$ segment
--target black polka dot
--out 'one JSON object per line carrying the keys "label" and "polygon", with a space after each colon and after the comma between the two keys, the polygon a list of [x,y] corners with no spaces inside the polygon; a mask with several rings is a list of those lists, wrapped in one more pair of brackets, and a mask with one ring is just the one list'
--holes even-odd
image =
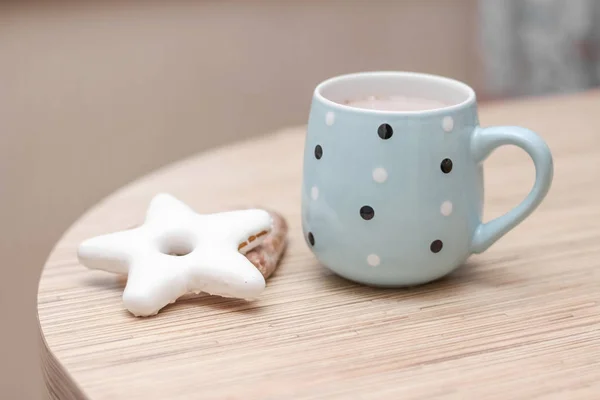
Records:
{"label": "black polka dot", "polygon": [[430,248],[431,252],[436,253],[440,252],[442,250],[443,246],[443,242],[440,240],[435,240],[431,243]]}
{"label": "black polka dot", "polygon": [[321,159],[321,158],[323,154],[323,150],[321,146],[322,145],[316,145],[314,152],[314,154],[317,160]]}
{"label": "black polka dot", "polygon": [[453,167],[453,163],[451,159],[447,158],[441,162],[440,167],[443,173],[448,174],[446,173],[450,173]]}
{"label": "black polka dot", "polygon": [[380,138],[386,140],[392,137],[393,133],[393,129],[392,128],[389,124],[385,123],[379,126],[378,130],[378,134]]}
{"label": "black polka dot", "polygon": [[314,236],[312,232],[309,232],[308,235],[308,242],[309,242],[311,246],[314,246],[315,245],[315,241]]}
{"label": "black polka dot", "polygon": [[361,207],[360,212],[361,217],[366,220],[371,220],[374,216],[375,213],[373,208],[367,205],[368,206],[365,206]]}

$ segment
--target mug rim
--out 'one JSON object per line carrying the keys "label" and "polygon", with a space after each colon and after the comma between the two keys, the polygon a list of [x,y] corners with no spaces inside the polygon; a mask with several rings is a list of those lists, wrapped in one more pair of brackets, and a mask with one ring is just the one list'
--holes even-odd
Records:
{"label": "mug rim", "polygon": [[[457,111],[468,107],[472,105],[476,102],[476,95],[474,89],[464,82],[451,78],[439,75],[420,72],[406,71],[364,71],[339,75],[329,78],[319,83],[314,90],[313,97],[324,104],[331,108],[355,113],[377,115],[394,115],[398,116],[407,115],[432,115]],[[456,104],[432,109],[411,111],[407,110],[384,110],[360,108],[342,104],[329,99],[322,94],[323,90],[333,85],[344,82],[350,82],[358,78],[363,78],[365,77],[391,77],[412,78],[425,80],[463,91],[467,95],[466,99]]]}

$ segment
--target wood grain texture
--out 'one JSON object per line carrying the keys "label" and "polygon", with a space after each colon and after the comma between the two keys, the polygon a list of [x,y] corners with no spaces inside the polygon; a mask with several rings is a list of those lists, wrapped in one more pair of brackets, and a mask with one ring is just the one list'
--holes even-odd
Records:
{"label": "wood grain texture", "polygon": [[[81,217],[56,245],[45,266],[39,285],[38,310],[44,345],[42,361],[49,390],[61,399],[282,399],[286,398],[437,399],[597,399],[600,394],[600,166],[600,93],[595,91],[582,94],[500,103],[481,107],[481,125],[522,125],[535,130],[546,139],[555,157],[555,181],[546,200],[532,216],[483,254],[471,258],[468,263],[444,280],[409,290],[386,290],[359,286],[332,275],[317,263],[302,238],[299,202],[304,131],[301,127],[209,152],[160,170],[118,191]],[[261,299],[252,303],[202,295],[188,297],[164,309],[156,318],[133,318],[120,304],[124,281],[102,271],[90,271],[77,263],[75,248],[82,239],[139,223],[153,194],[168,191],[202,213],[255,204],[282,212],[289,222],[289,243],[282,264],[270,279]],[[503,147],[486,162],[486,220],[500,215],[519,202],[528,193],[534,178],[533,164],[521,150]]]}

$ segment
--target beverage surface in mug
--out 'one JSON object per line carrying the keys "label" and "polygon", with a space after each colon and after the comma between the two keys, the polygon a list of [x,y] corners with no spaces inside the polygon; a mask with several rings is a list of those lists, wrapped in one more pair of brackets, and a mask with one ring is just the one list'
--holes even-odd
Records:
{"label": "beverage surface in mug", "polygon": [[395,95],[389,96],[369,96],[365,98],[350,100],[346,100],[343,104],[351,107],[376,110],[389,111],[417,111],[430,110],[447,107],[451,104],[438,100],[419,97],[414,97]]}
{"label": "beverage surface in mug", "polygon": [[[332,78],[318,85],[314,92],[308,124],[303,164],[302,203],[302,226],[306,243],[321,264],[341,276],[360,283],[379,286],[402,286],[426,283],[446,275],[461,265],[472,254],[481,253],[526,218],[543,200],[549,189],[553,174],[552,156],[545,142],[531,130],[514,126],[480,127],[475,92],[464,83],[434,75],[405,72],[374,72],[344,75]],[[484,195],[483,162],[496,147],[513,144],[525,150],[534,162],[537,181],[522,203],[498,218],[484,223],[482,219]]]}

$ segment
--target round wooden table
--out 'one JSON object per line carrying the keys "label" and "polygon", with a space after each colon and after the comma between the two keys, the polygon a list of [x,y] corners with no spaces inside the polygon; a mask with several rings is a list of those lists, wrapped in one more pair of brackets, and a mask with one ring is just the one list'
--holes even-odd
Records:
{"label": "round wooden table", "polygon": [[[302,237],[299,205],[304,131],[300,128],[211,151],[153,173],[106,198],[77,221],[55,247],[44,268],[39,287],[38,310],[43,341],[42,360],[48,392],[57,399],[217,399],[352,398],[395,399],[474,398],[478,399],[593,398],[600,396],[600,215],[599,196],[600,120],[598,91],[580,95],[500,104],[481,108],[482,124],[520,124],[538,131],[548,142],[555,156],[556,177],[548,198],[533,215],[484,254],[476,257],[446,279],[414,289],[394,290],[366,288],[334,276],[316,262]],[[203,295],[186,297],[149,318],[135,318],[122,307],[121,297],[125,279],[104,272],[87,270],[77,262],[76,247],[84,238],[128,228],[141,222],[150,199],[158,192],[169,192],[200,212],[212,212],[258,204],[281,212],[290,224],[289,244],[282,263],[258,301],[248,302]],[[486,162],[486,218],[494,217],[518,203],[530,188],[534,170],[526,155],[507,148]]]}

